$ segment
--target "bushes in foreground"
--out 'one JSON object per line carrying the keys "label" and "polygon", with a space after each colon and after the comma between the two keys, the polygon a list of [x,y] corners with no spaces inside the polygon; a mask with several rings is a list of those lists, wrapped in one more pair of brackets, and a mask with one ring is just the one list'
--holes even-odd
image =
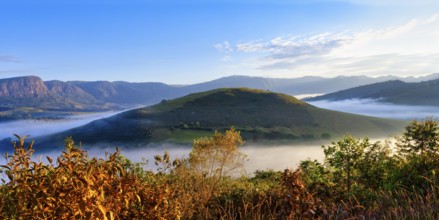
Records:
{"label": "bushes in foreground", "polygon": [[107,159],[88,158],[86,151],[77,148],[71,139],[66,139],[66,148],[56,160],[55,166],[51,158],[47,158],[50,164],[32,161],[32,155],[34,151],[31,144],[25,148],[24,141],[21,137],[19,143],[14,144],[15,153],[7,156],[7,163],[2,167],[9,180],[0,187],[0,199],[1,218],[6,219],[145,219],[151,217],[167,219],[173,219],[179,216],[178,207],[172,203],[172,191],[167,184],[154,182],[154,174],[150,172],[143,172],[143,180],[137,174],[125,166],[118,152],[109,155]]}
{"label": "bushes in foreground", "polygon": [[223,133],[215,132],[213,136],[195,140],[191,152],[187,158],[171,159],[168,152],[155,157],[156,171],[145,170],[140,164],[130,162],[117,152],[102,159],[88,157],[87,152],[76,146],[70,138],[66,138],[65,151],[55,160],[48,158],[49,163],[36,162],[32,160],[32,144],[26,146],[22,137],[14,146],[14,154],[6,155],[7,163],[1,166],[6,178],[0,188],[0,216],[4,219],[51,219],[55,218],[96,219],[300,219],[334,219],[357,218],[380,219],[410,218],[439,219],[439,190],[437,173],[439,169],[439,130],[437,122],[428,119],[420,122],[414,121],[408,126],[403,134],[395,143],[372,143],[367,139],[358,139],[347,137],[324,147],[325,159],[323,163],[311,160],[302,161],[296,170],[274,171],[270,170],[256,171],[252,177],[241,175],[246,156],[238,150],[243,141],[239,132],[232,129]]}

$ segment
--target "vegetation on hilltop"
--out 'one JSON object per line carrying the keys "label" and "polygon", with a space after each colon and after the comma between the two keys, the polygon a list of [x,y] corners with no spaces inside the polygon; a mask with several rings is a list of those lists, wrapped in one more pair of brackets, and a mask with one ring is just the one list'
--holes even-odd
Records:
{"label": "vegetation on hilltop", "polygon": [[148,107],[128,111],[112,117],[96,121],[84,126],[63,132],[46,138],[46,143],[51,143],[55,140],[61,141],[65,136],[73,136],[75,140],[79,140],[87,144],[99,142],[108,142],[121,144],[138,143],[165,142],[190,143],[193,138],[201,137],[216,130],[223,131],[232,126],[241,131],[242,136],[249,142],[278,141],[317,140],[335,138],[348,133],[355,135],[380,136],[396,134],[405,126],[405,122],[344,113],[322,109],[315,107],[288,95],[261,90],[242,88],[234,89],[220,89],[199,93],[192,94],[184,97],[172,100],[164,100],[159,104]]}
{"label": "vegetation on hilltop", "polygon": [[6,164],[2,165],[2,170],[8,177],[0,187],[0,217],[7,219],[51,219],[55,218],[100,219],[289,219],[439,219],[439,176],[439,125],[435,120],[413,121],[394,144],[387,142],[371,142],[367,139],[357,139],[348,136],[323,148],[325,155],[324,163],[311,160],[302,161],[296,170],[275,171],[269,170],[258,171],[251,177],[238,175],[246,158],[238,149],[243,142],[240,133],[232,128],[224,133],[215,132],[213,136],[195,140],[191,152],[187,158],[177,158],[172,160],[167,152],[155,157],[156,171],[145,170],[141,163],[132,163],[117,152],[104,159],[89,158],[87,152],[77,147],[71,138],[66,138],[65,151],[54,161],[48,157],[49,164],[32,161],[32,144],[26,147],[22,137],[14,145],[15,153],[6,156]]}

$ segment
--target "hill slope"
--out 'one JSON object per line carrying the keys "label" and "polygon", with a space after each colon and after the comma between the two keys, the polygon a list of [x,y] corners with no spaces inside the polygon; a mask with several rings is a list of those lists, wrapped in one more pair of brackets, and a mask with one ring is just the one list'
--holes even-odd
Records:
{"label": "hill slope", "polygon": [[247,89],[219,89],[206,92],[193,94],[180,98],[168,101],[164,101],[157,105],[128,111],[109,118],[98,120],[84,126],[80,127],[40,139],[37,143],[49,144],[62,141],[66,136],[72,136],[76,140],[81,141],[85,144],[91,144],[99,142],[105,142],[113,144],[146,143],[166,141],[184,143],[190,143],[193,138],[210,134],[214,130],[223,130],[232,126],[241,131],[246,141],[287,140],[314,140],[330,136],[334,137],[349,133],[354,135],[381,136],[398,132],[404,126],[406,122],[362,116],[332,111],[318,108],[301,101],[291,96],[259,90]]}
{"label": "hill slope", "polygon": [[325,100],[336,101],[348,99],[375,99],[381,102],[386,102],[395,104],[412,105],[439,106],[439,80],[432,80],[416,83],[408,83],[400,81],[390,81],[358,87],[324,95],[312,98],[306,99],[308,101],[314,101]]}

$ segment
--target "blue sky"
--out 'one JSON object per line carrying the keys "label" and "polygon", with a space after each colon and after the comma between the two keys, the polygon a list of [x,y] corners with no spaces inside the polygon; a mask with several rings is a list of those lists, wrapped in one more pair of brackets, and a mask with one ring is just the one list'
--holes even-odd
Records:
{"label": "blue sky", "polygon": [[174,84],[185,84],[205,81],[231,75],[242,75],[291,78],[307,75],[333,76],[340,75],[364,75],[375,76],[392,74],[400,76],[421,75],[439,72],[439,2],[435,0],[408,1],[404,0],[342,0],[338,1],[324,0],[273,0],[269,1],[255,0],[203,0],[176,1],[104,0],[52,0],[1,0],[0,5],[0,78],[28,75],[37,75],[46,80],[92,80],[157,81]]}

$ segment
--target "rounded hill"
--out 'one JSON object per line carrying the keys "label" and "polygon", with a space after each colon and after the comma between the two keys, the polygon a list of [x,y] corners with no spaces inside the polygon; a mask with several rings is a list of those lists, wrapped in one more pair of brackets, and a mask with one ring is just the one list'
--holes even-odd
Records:
{"label": "rounded hill", "polygon": [[228,89],[218,89],[200,93],[196,93],[172,100],[163,100],[158,104],[121,113],[115,116],[95,121],[86,125],[44,138],[46,140],[59,140],[67,136],[72,136],[76,140],[88,144],[100,142],[115,143],[137,143],[166,142],[189,143],[196,137],[208,135],[214,130],[224,130],[233,126],[240,131],[244,138],[249,142],[291,140],[310,140],[335,138],[344,134],[373,137],[391,135],[400,131],[406,123],[401,121],[377,118],[332,111],[315,107],[288,95],[261,90],[242,88],[232,88]]}

